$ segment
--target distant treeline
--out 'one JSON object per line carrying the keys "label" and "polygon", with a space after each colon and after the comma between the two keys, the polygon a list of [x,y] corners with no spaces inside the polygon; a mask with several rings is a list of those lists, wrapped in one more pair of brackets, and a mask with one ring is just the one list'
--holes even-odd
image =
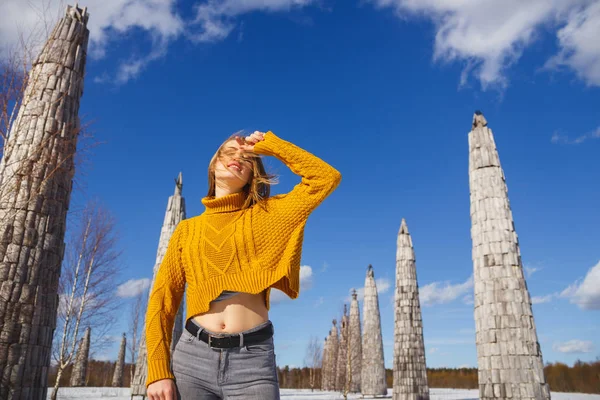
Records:
{"label": "distant treeline", "polygon": [[[86,379],[86,387],[107,387],[112,386],[112,381],[116,362],[104,361],[90,360],[88,364]],[[73,365],[72,364],[64,370],[60,383],[60,387],[70,387],[71,374]],[[126,363],[124,367],[123,387],[129,387],[131,380],[130,376],[132,365]],[[51,388],[56,381],[57,368],[54,366],[50,368],[48,376],[48,384]]]}
{"label": "distant treeline", "polygon": [[[574,392],[600,394],[600,360],[593,362],[584,362],[578,361],[572,366],[560,363],[546,364],[544,371],[551,390],[557,392]],[[429,388],[478,389],[477,368],[427,368]],[[309,368],[296,368],[290,369],[286,367],[277,369],[281,388],[310,388],[309,381]],[[393,373],[392,369],[386,369],[386,378],[388,387],[393,387]],[[320,381],[321,377],[320,370],[317,370],[316,389],[320,388]]]}
{"label": "distant treeline", "polygon": [[[600,360],[593,362],[584,362],[578,361],[572,366],[560,363],[547,364],[544,369],[546,378],[552,391],[559,392],[572,392],[600,394]],[[428,372],[428,380],[430,388],[478,389],[477,368],[430,368]],[[94,387],[111,386],[115,366],[115,362],[91,360],[88,366],[87,381],[86,386]],[[310,368],[290,368],[286,366],[278,369],[278,376],[281,388],[310,388]],[[65,372],[61,381],[61,387],[70,387],[71,366]],[[130,386],[130,378],[131,364],[125,364],[124,387]],[[320,389],[321,377],[321,372],[318,368],[315,372],[315,389]],[[391,369],[386,369],[386,375],[388,387],[392,387],[393,379],[393,373]],[[48,377],[49,386],[53,385],[56,375],[56,369],[52,368]]]}

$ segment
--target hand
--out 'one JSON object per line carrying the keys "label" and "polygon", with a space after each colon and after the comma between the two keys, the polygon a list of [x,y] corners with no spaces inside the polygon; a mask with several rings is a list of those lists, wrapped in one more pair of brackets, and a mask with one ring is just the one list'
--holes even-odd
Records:
{"label": "hand", "polygon": [[260,141],[264,141],[264,132],[256,131],[250,135],[245,137],[246,138],[238,137],[236,138],[239,145],[242,150],[249,152],[254,152],[254,145]]}
{"label": "hand", "polygon": [[177,400],[177,394],[175,384],[172,379],[163,379],[158,381],[154,382],[148,386],[147,390],[148,400]]}

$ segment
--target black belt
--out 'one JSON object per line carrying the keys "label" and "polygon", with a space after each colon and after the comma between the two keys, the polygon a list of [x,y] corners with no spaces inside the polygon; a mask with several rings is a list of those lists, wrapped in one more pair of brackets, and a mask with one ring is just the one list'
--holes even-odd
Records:
{"label": "black belt", "polygon": [[266,326],[256,331],[244,334],[245,333],[235,334],[226,334],[230,336],[216,336],[208,334],[204,329],[198,334],[201,329],[200,327],[190,320],[189,319],[186,323],[185,329],[190,333],[207,344],[212,348],[228,348],[241,347],[247,345],[257,344],[266,340],[273,336],[273,325],[270,323]]}

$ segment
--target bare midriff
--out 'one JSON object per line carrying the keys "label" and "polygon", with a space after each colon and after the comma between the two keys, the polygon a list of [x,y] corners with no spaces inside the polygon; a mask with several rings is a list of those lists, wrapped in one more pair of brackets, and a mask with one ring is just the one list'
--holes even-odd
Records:
{"label": "bare midriff", "polygon": [[258,294],[240,293],[228,299],[211,303],[209,311],[205,313],[197,315],[191,318],[195,322],[202,327],[210,331],[220,333],[238,333],[252,328],[264,322],[268,321],[268,311],[265,304],[265,292]]}

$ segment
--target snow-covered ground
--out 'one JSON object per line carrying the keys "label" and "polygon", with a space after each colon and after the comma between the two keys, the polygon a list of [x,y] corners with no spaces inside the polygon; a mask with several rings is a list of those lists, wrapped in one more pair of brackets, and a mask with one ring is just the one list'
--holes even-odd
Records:
{"label": "snow-covered ground", "polygon": [[[107,399],[118,400],[130,400],[130,388],[119,388],[103,387],[101,388],[63,388],[59,389],[58,399],[63,400],[73,400],[77,399],[94,400],[103,400]],[[326,400],[343,399],[342,394],[335,392],[327,392],[304,390],[281,389],[281,396],[282,400]],[[440,389],[432,388],[430,392],[432,400],[478,400],[478,390],[448,389]],[[596,395],[575,393],[564,393],[552,392],[552,400],[600,400],[600,395]],[[347,397],[350,399],[358,399],[362,396],[354,394]],[[378,398],[391,398],[392,393],[391,388],[388,392],[388,396]],[[48,399],[50,399],[51,387],[48,392]]]}

